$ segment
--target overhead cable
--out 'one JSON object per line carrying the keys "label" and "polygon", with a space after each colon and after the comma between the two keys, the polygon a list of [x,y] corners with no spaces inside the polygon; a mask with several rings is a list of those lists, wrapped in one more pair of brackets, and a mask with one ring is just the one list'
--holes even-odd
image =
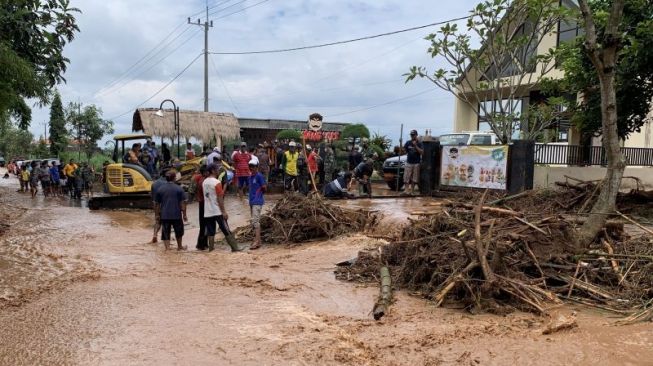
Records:
{"label": "overhead cable", "polygon": [[173,78],[161,88],[156,92],[148,98],[133,108],[121,114],[111,118],[108,120],[113,120],[121,117],[133,112],[135,110],[144,104],[148,102],[158,95],[164,90],[171,84],[186,72],[203,54],[204,53],[200,53],[185,67]]}
{"label": "overhead cable", "polygon": [[466,17],[461,17],[414,27],[404,29],[395,31],[351,39],[347,40],[325,43],[315,45],[281,49],[254,51],[228,52],[208,52],[212,54],[223,55],[237,55],[260,54],[279,53],[326,47],[331,46],[356,42],[366,40],[388,36],[407,32],[426,28],[444,24],[455,21],[467,19],[471,16],[464,16]]}

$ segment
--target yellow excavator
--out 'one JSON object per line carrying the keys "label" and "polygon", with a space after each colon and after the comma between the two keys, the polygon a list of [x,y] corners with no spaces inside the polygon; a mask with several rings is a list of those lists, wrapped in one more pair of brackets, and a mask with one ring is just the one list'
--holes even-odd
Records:
{"label": "yellow excavator", "polygon": [[[152,137],[146,134],[125,134],[114,136],[114,152],[112,158],[115,162],[106,166],[104,174],[106,187],[105,191],[109,195],[95,196],[88,201],[88,206],[90,210],[125,208],[148,209],[152,208],[151,186],[154,180],[142,165],[123,162],[123,157],[131,147],[131,143],[126,147],[126,142],[136,140],[146,141]],[[203,157],[198,157],[191,160],[185,161],[179,169],[182,181],[189,180],[191,175],[200,168]]]}

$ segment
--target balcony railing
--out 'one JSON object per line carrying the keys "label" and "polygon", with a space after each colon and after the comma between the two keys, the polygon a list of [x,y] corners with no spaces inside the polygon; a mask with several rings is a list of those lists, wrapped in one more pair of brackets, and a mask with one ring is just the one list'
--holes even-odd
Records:
{"label": "balcony railing", "polygon": [[[587,146],[559,144],[536,144],[535,149],[535,164],[552,165],[592,166],[607,166],[607,157],[603,146]],[[630,166],[653,166],[653,148],[637,148],[625,147],[620,149],[626,160],[626,164]]]}

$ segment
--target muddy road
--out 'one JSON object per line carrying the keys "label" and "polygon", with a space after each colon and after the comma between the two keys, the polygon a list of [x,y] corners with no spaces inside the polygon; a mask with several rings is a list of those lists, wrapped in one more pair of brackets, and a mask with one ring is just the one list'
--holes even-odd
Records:
{"label": "muddy road", "polygon": [[[549,335],[541,335],[548,319],[518,312],[507,316],[473,315],[458,310],[437,308],[406,293],[398,293],[389,314],[376,323],[370,313],[378,288],[339,282],[333,277],[334,263],[353,258],[360,249],[380,246],[380,241],[357,235],[298,246],[266,246],[254,252],[229,253],[225,244],[213,253],[164,251],[162,244],[150,245],[152,213],[141,211],[92,212],[67,199],[33,199],[15,192],[13,181],[0,182],[0,203],[11,228],[0,239],[0,365],[54,364],[59,365],[175,365],[498,365],[515,364],[556,365],[581,364],[647,365],[653,364],[653,323],[614,327],[612,315],[585,308],[562,307],[556,311],[565,314],[578,310],[578,328]],[[347,205],[371,206],[388,214],[380,230],[395,229],[410,211],[422,205],[421,200],[360,200]],[[249,216],[245,202],[229,196],[227,200],[231,227],[245,225]],[[197,230],[197,205],[191,205],[185,244],[193,248]]]}

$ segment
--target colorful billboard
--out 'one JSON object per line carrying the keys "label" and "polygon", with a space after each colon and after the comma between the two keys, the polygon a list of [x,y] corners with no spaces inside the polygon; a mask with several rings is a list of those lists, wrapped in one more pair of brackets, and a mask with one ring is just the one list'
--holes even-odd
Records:
{"label": "colorful billboard", "polygon": [[498,189],[503,190],[507,189],[507,168],[508,146],[500,146],[442,146],[441,171],[440,184],[450,186],[481,188]]}

